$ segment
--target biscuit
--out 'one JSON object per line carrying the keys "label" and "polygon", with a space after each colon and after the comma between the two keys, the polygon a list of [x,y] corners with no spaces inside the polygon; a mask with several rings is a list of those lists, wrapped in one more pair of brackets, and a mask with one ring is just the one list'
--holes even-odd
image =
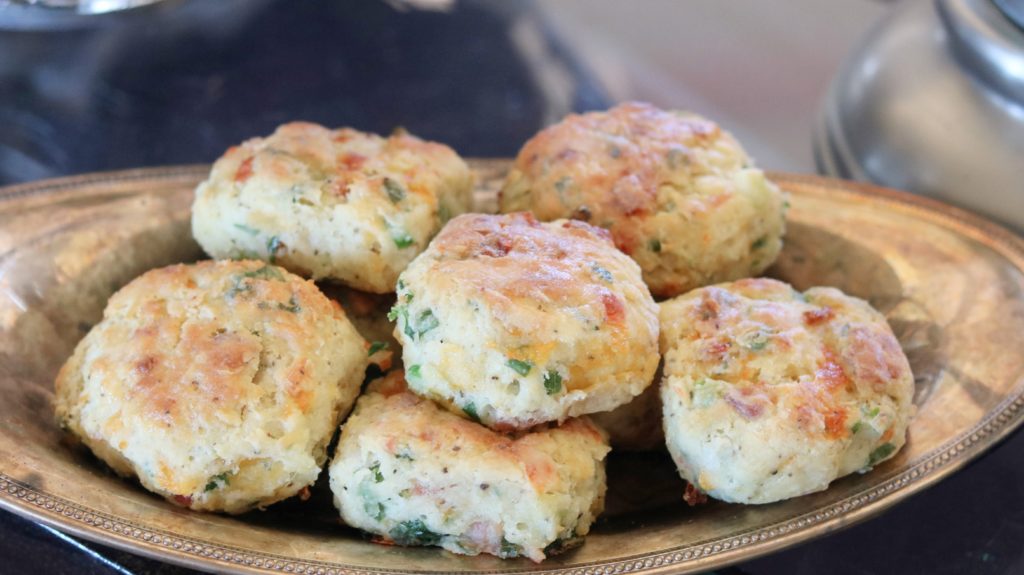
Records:
{"label": "biscuit", "polygon": [[801,294],[783,282],[767,279],[749,279],[699,289],[661,304],[661,346],[664,353],[664,377],[661,388],[667,446],[683,478],[713,498],[740,503],[768,503],[825,489],[832,480],[855,471],[864,471],[894,455],[904,445],[908,423],[913,412],[914,379],[908,362],[884,317],[865,302],[831,288],[815,287]]}
{"label": "biscuit", "polygon": [[147,272],[120,290],[110,299],[101,322],[88,332],[56,379],[56,411],[59,422],[122,476],[137,476],[143,486],[177,504],[198,510],[238,513],[290,497],[315,481],[326,457],[326,447],[342,415],[350,409],[365,375],[368,347],[338,306],[321,294],[311,282],[259,261],[207,261],[192,265],[176,265]]}
{"label": "biscuit", "polygon": [[377,293],[393,292],[397,276],[424,247],[450,217],[469,210],[472,204],[472,175],[466,163],[450,148],[400,132],[385,138],[347,128],[331,130],[315,124],[297,122],[283,125],[268,137],[252,139],[228,150],[213,166],[209,177],[198,186],[192,210],[192,227],[195,238],[211,257],[261,259],[314,279],[331,279],[361,290]]}
{"label": "biscuit", "polygon": [[642,280],[637,264],[613,247],[604,230],[574,220],[539,223],[531,214],[465,215],[453,219],[400,277],[397,302],[393,312],[410,389],[496,429],[523,429],[537,424],[612,409],[630,401],[650,385],[659,360],[657,307]]}
{"label": "biscuit", "polygon": [[607,111],[573,115],[533,136],[520,151],[500,193],[499,204],[501,212],[531,211],[543,221],[572,217],[610,230],[616,245],[638,262],[651,292],[658,297],[673,297],[696,287],[760,274],[775,260],[781,248],[784,229],[784,195],[752,162],[736,140],[712,121],[691,113],[663,111],[646,104],[628,102]]}
{"label": "biscuit", "polygon": [[371,384],[344,426],[329,470],[331,491],[345,523],[377,535],[380,541],[408,545],[436,545],[458,554],[473,555],[487,553],[504,558],[522,556],[539,562],[558,549],[586,535],[603,506],[606,485],[604,459],[609,449],[603,433],[585,418],[573,419],[561,425],[507,436],[453,414],[407,390],[399,370]]}

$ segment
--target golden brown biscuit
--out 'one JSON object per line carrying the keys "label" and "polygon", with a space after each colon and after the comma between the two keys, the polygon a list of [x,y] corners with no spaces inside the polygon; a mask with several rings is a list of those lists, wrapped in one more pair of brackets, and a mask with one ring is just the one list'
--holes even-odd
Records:
{"label": "golden brown biscuit", "polygon": [[801,294],[783,282],[766,279],[751,279],[699,289],[661,304],[661,347],[665,354],[664,377],[661,387],[667,444],[683,478],[717,499],[745,503],[766,503],[825,489],[834,478],[871,467],[893,456],[903,445],[913,406],[914,380],[907,360],[884,317],[866,303],[832,288],[812,288]]}
{"label": "golden brown biscuit", "polygon": [[620,249],[638,262],[652,294],[669,298],[699,286],[759,274],[773,262],[781,248],[784,229],[784,196],[753,163],[734,138],[713,122],[691,113],[663,111],[647,104],[626,103],[605,111],[570,116],[537,134],[521,148],[498,200],[501,212],[532,211],[543,221],[572,217],[608,229]]}
{"label": "golden brown biscuit", "polygon": [[471,214],[454,218],[400,277],[397,304],[393,312],[411,390],[441,402],[492,427],[520,429],[583,414],[613,409],[640,394],[651,382],[658,362],[657,339],[658,332],[657,307],[641,280],[637,264],[613,247],[605,231],[577,221],[538,222],[531,214],[491,215]]}
{"label": "golden brown biscuit", "polygon": [[347,128],[331,130],[315,124],[296,122],[280,126],[270,137],[252,139],[228,150],[213,166],[209,178],[197,187],[192,216],[193,235],[211,257],[263,259],[313,279],[332,279],[362,290],[378,293],[393,292],[398,274],[427,244],[448,218],[471,209],[472,177],[468,167],[454,151],[441,144],[423,141],[403,132],[385,138]]}
{"label": "golden brown biscuit", "polygon": [[583,537],[604,506],[605,483],[604,459],[609,449],[603,433],[585,418],[569,420],[559,427],[547,427],[509,437],[455,415],[409,392],[398,370],[383,379],[372,383],[345,424],[330,469],[330,484],[343,519],[351,525],[380,536],[384,541],[407,545],[437,545],[455,553],[470,555],[487,553],[503,557],[524,556],[539,562],[563,543]]}
{"label": "golden brown biscuit", "polygon": [[83,339],[56,379],[56,410],[60,423],[121,475],[138,477],[143,486],[179,505],[194,509],[237,513],[288,498],[314,482],[326,457],[326,446],[342,415],[350,409],[365,374],[368,346],[345,317],[344,312],[307,281],[261,261],[207,261],[192,265],[176,265],[147,272],[117,292],[109,301],[102,320]]}

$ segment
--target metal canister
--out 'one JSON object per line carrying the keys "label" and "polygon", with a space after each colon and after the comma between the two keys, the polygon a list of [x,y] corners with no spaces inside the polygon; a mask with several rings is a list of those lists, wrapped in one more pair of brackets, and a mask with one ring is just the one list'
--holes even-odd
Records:
{"label": "metal canister", "polygon": [[867,181],[927,195],[977,211],[1024,231],[1024,0],[921,0],[898,5],[891,16],[878,24],[842,66],[825,100],[815,132],[815,158],[819,170],[829,175]]}

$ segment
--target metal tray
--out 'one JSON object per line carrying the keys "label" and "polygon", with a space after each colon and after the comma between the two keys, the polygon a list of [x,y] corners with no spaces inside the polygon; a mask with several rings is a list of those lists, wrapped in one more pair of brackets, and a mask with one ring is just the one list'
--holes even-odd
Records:
{"label": "metal tray", "polygon": [[[743,506],[715,502],[691,509],[681,501],[683,486],[665,454],[611,454],[608,509],[582,547],[540,563],[454,555],[433,548],[379,547],[340,523],[322,484],[307,502],[289,501],[235,518],[181,510],[110,473],[88,453],[67,446],[52,417],[52,380],[77,341],[99,318],[108,295],[146,269],[203,257],[188,230],[192,189],[207,170],[204,166],[132,170],[46,181],[0,189],[0,471],[0,506],[82,537],[160,559],[208,571],[361,574],[408,572],[678,573],[705,570],[789,546],[868,518],[957,470],[1019,426],[1024,414],[1024,240],[976,216],[923,198],[870,186],[806,176],[771,174],[792,196],[784,254],[769,272],[802,288],[828,284],[867,299],[886,314],[911,362],[916,378],[918,411],[907,446],[894,458],[866,474],[839,479],[827,491],[771,505]],[[481,211],[492,208],[507,160],[473,160],[480,184],[477,197]]]}

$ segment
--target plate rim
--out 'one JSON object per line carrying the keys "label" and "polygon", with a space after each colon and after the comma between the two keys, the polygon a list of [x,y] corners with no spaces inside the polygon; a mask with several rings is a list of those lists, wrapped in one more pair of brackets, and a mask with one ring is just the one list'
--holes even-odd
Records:
{"label": "plate rim", "polygon": [[[978,422],[920,458],[916,464],[886,476],[843,499],[826,506],[721,539],[716,539],[605,561],[562,567],[534,565],[532,569],[508,569],[563,575],[594,575],[616,573],[678,573],[711,569],[743,559],[753,558],[854,525],[891,507],[947,477],[1005,439],[1024,422],[1024,379],[1016,381],[1004,399]],[[345,575],[372,575],[397,573],[392,569],[358,567],[272,554],[199,540],[165,530],[150,528],[79,504],[14,479],[5,473],[0,462],[0,508],[79,537],[140,555],[196,569],[252,573],[288,572]],[[865,201],[879,201],[978,241],[1003,256],[1024,274],[1024,239],[1012,231],[981,216],[931,198],[869,184],[819,176],[768,171],[767,175],[775,182],[804,188],[805,193],[822,195],[836,192]],[[209,171],[209,165],[195,164],[97,172],[0,187],[0,206],[15,199],[76,189],[87,186],[143,180],[158,181],[200,177]],[[509,161],[501,158],[470,158],[472,165],[495,165]]]}

